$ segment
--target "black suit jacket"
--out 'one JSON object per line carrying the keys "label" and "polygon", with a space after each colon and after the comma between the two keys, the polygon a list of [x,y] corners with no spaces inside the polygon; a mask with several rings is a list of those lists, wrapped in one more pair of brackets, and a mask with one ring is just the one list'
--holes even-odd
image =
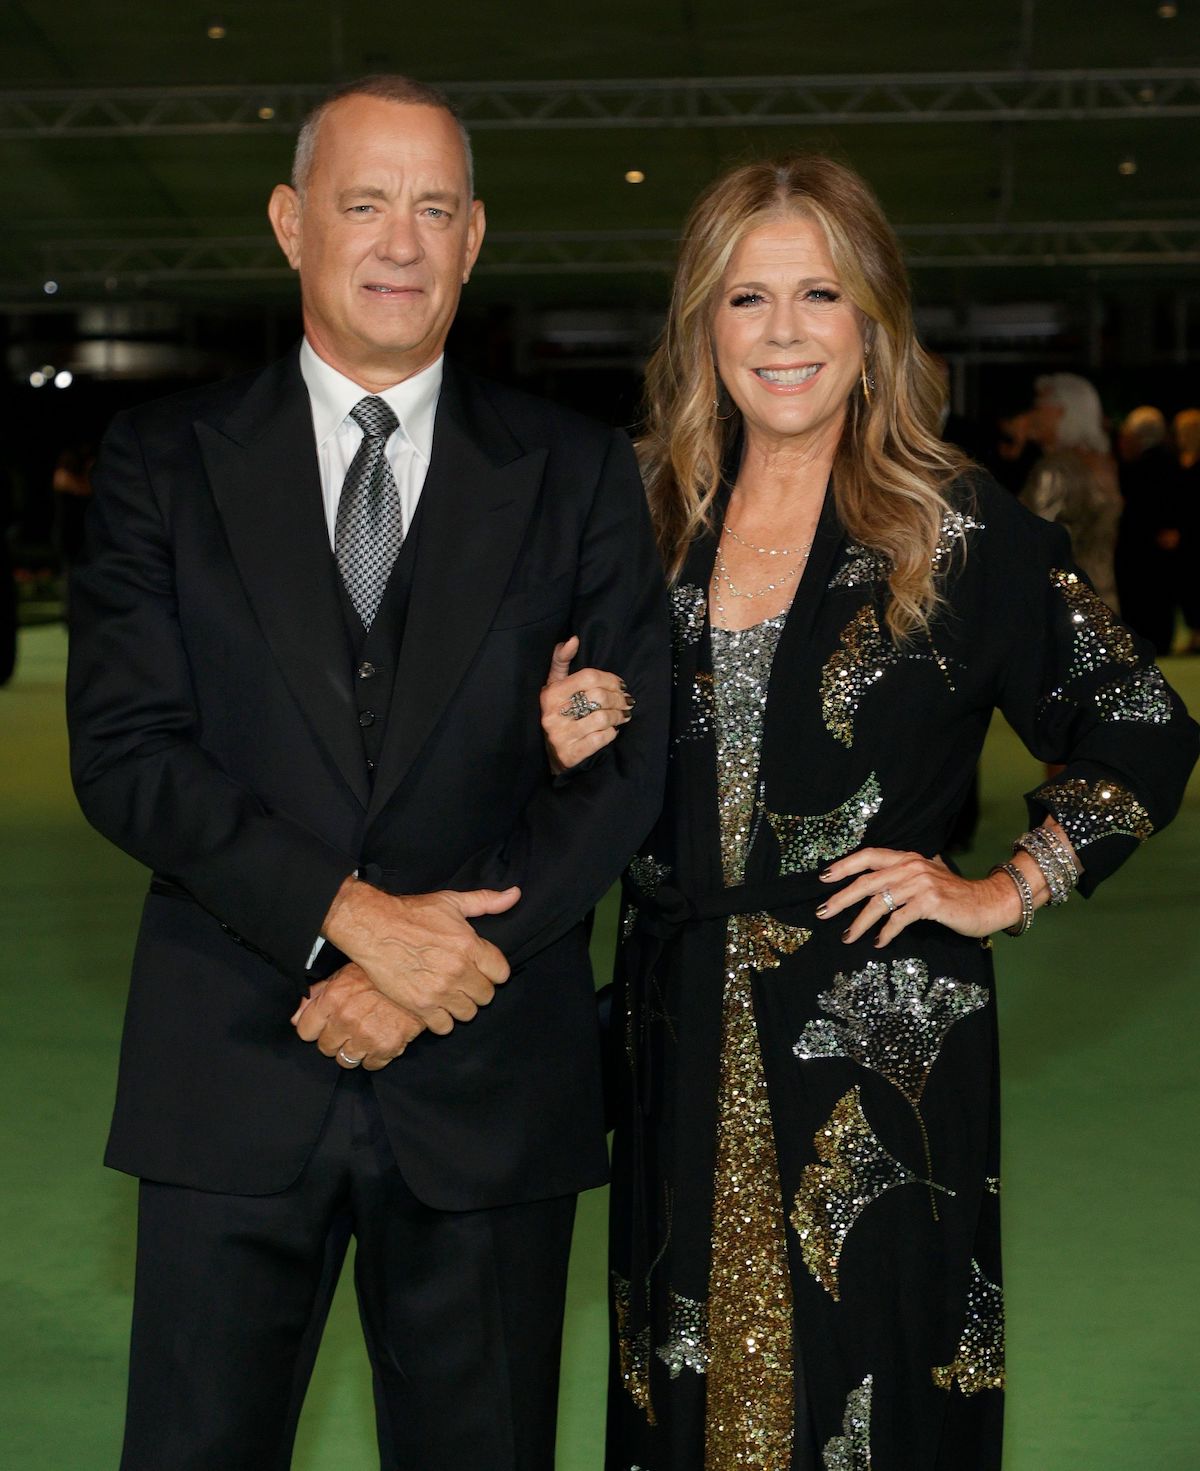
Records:
{"label": "black suit jacket", "polygon": [[[256,375],[149,404],[115,420],[95,469],[88,556],[74,577],[68,694],[74,784],[85,814],[99,830],[183,892],[148,894],[136,950],[107,1162],[145,1177],[219,1191],[269,1194],[296,1179],[319,1132],[337,1075],[336,1064],[296,1038],[288,1019],[304,989],[306,959],[338,885],[357,868],[399,893],[520,883],[524,897],[510,913],[477,922],[514,966],[491,1006],[443,1039],[426,1033],[373,1079],[399,1165],[415,1193],[436,1208],[469,1209],[565,1193],[601,1182],[606,1172],[597,1033],[584,918],[647,832],[660,802],[666,750],[667,642],[665,596],[636,465],[626,436],[540,400],[472,378],[446,363],[403,642],[378,771],[368,781],[351,660],[322,506],[309,403],[295,354]],[[578,631],[585,662],[621,672],[638,699],[636,717],[588,768],[556,781],[548,774],[537,699],[555,641]]]}

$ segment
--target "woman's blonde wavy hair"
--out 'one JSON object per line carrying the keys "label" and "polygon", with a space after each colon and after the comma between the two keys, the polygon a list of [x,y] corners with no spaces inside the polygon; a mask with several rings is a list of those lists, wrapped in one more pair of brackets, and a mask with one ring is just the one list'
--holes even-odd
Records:
{"label": "woman's blonde wavy hair", "polygon": [[827,156],[804,154],[738,166],[715,181],[698,200],[685,226],[666,327],[646,371],[646,429],[637,444],[661,554],[672,582],[679,576],[690,542],[711,527],[724,464],[741,424],[737,408],[725,419],[715,405],[725,398],[714,364],[712,322],[721,280],[738,242],[757,226],[793,215],[813,220],[824,232],[843,291],[864,317],[865,366],[875,382],[868,399],[860,383],[852,392],[831,478],[839,518],[851,538],[886,555],[892,566],[887,624],[898,641],[926,628],[939,600],[932,559],[948,506],[944,488],[968,464],[963,456],[936,433],[945,400],[944,379],[915,337],[907,275],[897,240],[870,188],[856,172]]}

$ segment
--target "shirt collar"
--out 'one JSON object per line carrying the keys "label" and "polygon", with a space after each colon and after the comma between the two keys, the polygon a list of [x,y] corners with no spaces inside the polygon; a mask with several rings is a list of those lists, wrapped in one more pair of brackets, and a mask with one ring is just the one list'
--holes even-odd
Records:
{"label": "shirt collar", "polygon": [[[352,409],[366,394],[365,390],[324,361],[305,338],[300,349],[300,370],[310,398],[316,443],[319,449],[342,426]],[[428,367],[375,396],[383,399],[397,416],[402,430],[417,454],[428,464],[431,457],[436,409],[443,379],[444,355],[440,356]]]}

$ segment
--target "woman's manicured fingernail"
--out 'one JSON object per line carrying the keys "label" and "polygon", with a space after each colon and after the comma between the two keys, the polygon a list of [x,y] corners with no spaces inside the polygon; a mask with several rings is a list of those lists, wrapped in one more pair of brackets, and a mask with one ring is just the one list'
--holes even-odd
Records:
{"label": "woman's manicured fingernail", "polygon": [[626,709],[632,709],[636,703],[636,698],[626,693],[625,700]]}
{"label": "woman's manicured fingernail", "polygon": [[624,680],[619,680],[619,686],[622,692],[628,692],[628,686]]}
{"label": "woman's manicured fingernail", "polygon": [[843,931],[841,938],[844,943],[849,943],[851,933],[849,929]]}
{"label": "woman's manicured fingernail", "polygon": [[816,908],[815,912],[817,917],[826,919],[828,911],[828,904],[822,904]]}
{"label": "woman's manicured fingernail", "polygon": [[827,869],[819,874],[819,879],[826,882],[830,881],[832,877],[831,870]]}

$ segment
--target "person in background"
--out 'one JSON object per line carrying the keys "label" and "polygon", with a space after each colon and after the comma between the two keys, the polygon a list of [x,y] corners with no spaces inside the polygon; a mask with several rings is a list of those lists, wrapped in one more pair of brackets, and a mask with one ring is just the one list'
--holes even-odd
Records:
{"label": "person in background", "polygon": [[1093,385],[1078,375],[1057,372],[1036,379],[1034,401],[1025,419],[1029,438],[1042,447],[1043,455],[1032,467],[1021,493],[1022,503],[1043,519],[1061,524],[1069,534],[1074,560],[1087,575],[1096,593],[1112,611],[1118,611],[1114,558],[1121,503],[1116,467],[1104,427],[1099,396]]}
{"label": "person in background", "polygon": [[1189,632],[1189,641],[1185,652],[1200,655],[1200,408],[1188,408],[1177,414],[1172,423],[1180,473],[1178,481],[1178,514],[1180,542],[1177,552],[1177,584],[1179,605]]}
{"label": "person in background", "polygon": [[[1073,562],[1066,531],[1033,515],[937,436],[942,387],[915,336],[900,244],[863,179],[828,157],[794,156],[732,169],[705,190],[686,224],[667,325],[648,371],[648,425],[639,447],[675,614],[672,757],[663,817],[627,873],[613,1011],[617,1039],[611,1257],[615,1331],[607,1461],[608,1471],[842,1471],[998,1471],[1004,1365],[996,1012],[990,934],[1027,932],[1039,907],[1095,888],[1175,813],[1197,753],[1197,729],[1141,644],[1120,626]],[[1066,766],[1027,795],[1028,826],[986,879],[960,878],[940,857],[997,706],[1039,758]],[[571,768],[574,730],[563,699],[593,695],[594,670],[549,682],[542,721],[559,764]],[[619,715],[601,710],[589,718],[617,733]]]}
{"label": "person in background", "polygon": [[1130,627],[1150,641],[1160,655],[1170,652],[1174,638],[1178,579],[1178,553],[1181,542],[1179,468],[1167,442],[1166,421],[1160,409],[1141,405],[1130,412],[1122,422],[1117,437],[1121,462],[1120,485],[1124,501],[1117,542],[1116,575],[1122,615]]}

